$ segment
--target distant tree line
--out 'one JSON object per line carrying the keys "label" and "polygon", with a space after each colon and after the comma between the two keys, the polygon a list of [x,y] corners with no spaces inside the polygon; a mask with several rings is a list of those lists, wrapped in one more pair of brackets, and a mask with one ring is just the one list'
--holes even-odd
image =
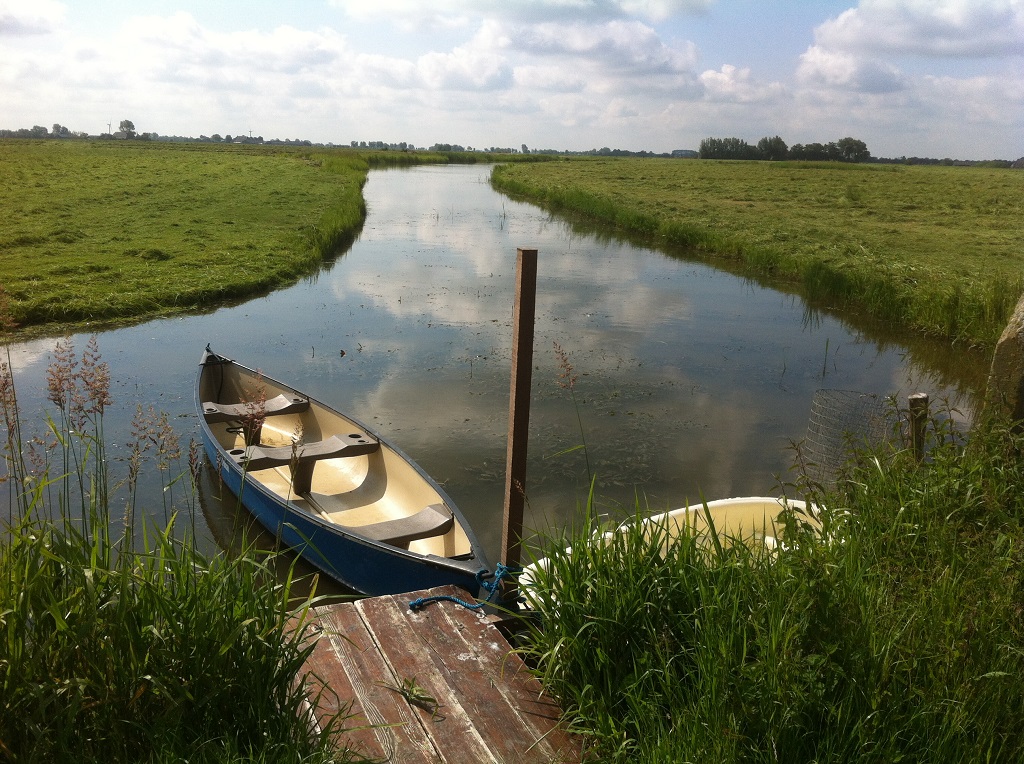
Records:
{"label": "distant tree line", "polygon": [[[754,146],[739,138],[707,138],[701,141],[699,151],[683,150],[659,153],[644,150],[634,151],[606,147],[583,150],[531,149],[524,143],[520,149],[509,147],[478,148],[448,143],[435,143],[426,150],[442,152],[485,152],[490,153],[659,158],[733,159],[778,161],[789,160],[863,162],[917,165],[972,166],[1024,169],[1024,157],[1016,160],[976,160],[940,159],[916,157],[880,158],[872,157],[863,141],[849,137],[825,144],[817,143],[787,145],[781,136],[763,137]],[[160,135],[155,132],[137,132],[132,120],[122,120],[116,133],[90,134],[73,130],[56,122],[51,129],[37,125],[30,128],[0,129],[0,138],[142,140],[152,141],[336,147],[333,143],[317,143],[303,139],[265,139],[261,136],[220,134],[189,136]],[[358,149],[409,151],[418,150],[409,142],[353,141],[348,146]]]}
{"label": "distant tree line", "polygon": [[31,128],[22,128],[14,130],[8,129],[0,129],[0,138],[29,138],[33,139],[50,138],[60,138],[64,139],[79,138],[90,138],[89,134],[84,132],[78,132],[72,131],[68,128],[59,124],[54,123],[52,133],[44,126],[35,125]]}
{"label": "distant tree line", "polygon": [[385,151],[391,150],[404,151],[411,151],[415,150],[415,146],[405,141],[399,142],[373,141],[356,141],[354,140],[349,143],[352,148],[357,148],[378,150]]}
{"label": "distant tree line", "polygon": [[902,156],[894,158],[873,158],[872,162],[884,164],[924,165],[943,166],[975,166],[1002,169],[1024,169],[1024,156],[1014,161],[1006,160],[963,160],[948,158],[939,159],[935,158],[911,157]]}
{"label": "distant tree line", "polygon": [[700,143],[699,154],[700,159],[732,159],[778,161],[787,160],[835,161],[844,162],[870,162],[872,157],[864,141],[849,136],[827,144],[815,143],[789,145],[778,135],[771,137],[764,137],[754,146],[739,138],[706,138]]}
{"label": "distant tree line", "polygon": [[71,131],[68,127],[55,123],[50,131],[44,126],[37,125],[30,128],[12,129],[0,129],[0,138],[63,139],[135,140],[173,142],[259,144],[313,146],[312,141],[300,139],[274,139],[266,140],[261,136],[233,135],[227,134],[223,136],[217,133],[208,136],[204,134],[197,138],[190,136],[162,136],[155,132],[137,132],[133,121],[125,119],[118,124],[118,131],[91,135],[86,132]]}
{"label": "distant tree line", "polygon": [[872,157],[864,141],[849,137],[825,144],[818,143],[798,144],[789,147],[781,137],[777,136],[761,138],[754,147],[740,138],[707,138],[701,142],[698,156],[702,159],[733,159],[779,161],[787,160],[854,162],[865,162],[886,164],[961,166],[980,166],[998,168],[1024,169],[1024,156],[1016,161],[1002,160],[960,160],[947,158],[941,159],[913,157],[884,158]]}

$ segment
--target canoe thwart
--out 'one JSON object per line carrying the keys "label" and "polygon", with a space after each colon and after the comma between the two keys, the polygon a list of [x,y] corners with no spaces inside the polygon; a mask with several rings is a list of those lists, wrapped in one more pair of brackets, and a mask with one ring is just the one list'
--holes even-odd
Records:
{"label": "canoe thwart", "polygon": [[432,504],[410,516],[359,526],[348,526],[349,530],[371,540],[403,547],[407,546],[411,541],[441,535],[448,532],[453,526],[454,520],[452,512],[443,504]]}
{"label": "canoe thwart", "polygon": [[261,404],[256,402],[232,404],[221,404],[214,402],[202,402],[204,418],[210,423],[217,423],[243,420],[250,418],[303,412],[309,408],[309,399],[302,396],[288,396],[282,394],[267,400]]}
{"label": "canoe thwart", "polygon": [[227,452],[231,458],[249,472],[290,465],[293,490],[298,495],[308,493],[311,489],[313,470],[317,460],[362,456],[379,450],[381,444],[366,434],[357,432],[345,435],[334,435],[324,440],[282,447],[256,446],[232,449]]}

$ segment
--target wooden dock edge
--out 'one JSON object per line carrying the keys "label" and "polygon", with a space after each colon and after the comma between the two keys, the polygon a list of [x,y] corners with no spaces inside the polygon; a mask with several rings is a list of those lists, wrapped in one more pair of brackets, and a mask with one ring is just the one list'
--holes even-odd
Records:
{"label": "wooden dock edge", "polygon": [[449,586],[430,590],[372,598],[320,607],[312,610],[309,637],[317,641],[303,671],[306,687],[315,704],[314,715],[320,725],[340,712],[348,715],[336,743],[366,757],[393,762],[447,762],[520,764],[582,761],[582,740],[566,732],[559,723],[561,712],[494,624],[495,618],[448,601],[433,602],[414,612],[408,606],[413,599],[438,595],[467,597],[461,589]]}

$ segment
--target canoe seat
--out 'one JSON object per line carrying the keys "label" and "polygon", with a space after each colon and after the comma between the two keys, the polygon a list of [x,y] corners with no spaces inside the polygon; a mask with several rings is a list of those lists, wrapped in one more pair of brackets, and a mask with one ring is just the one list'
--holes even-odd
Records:
{"label": "canoe seat", "polygon": [[300,395],[288,396],[281,394],[273,398],[267,400],[261,405],[255,402],[234,404],[221,404],[214,402],[204,402],[202,406],[204,416],[207,422],[214,423],[243,420],[258,415],[270,416],[301,412],[307,410],[309,406],[309,399]]}
{"label": "canoe seat", "polygon": [[452,512],[442,504],[434,504],[426,507],[411,516],[359,526],[351,526],[346,529],[372,540],[406,548],[411,541],[445,534],[453,527],[454,521]]}
{"label": "canoe seat", "polygon": [[296,494],[304,494],[310,491],[314,465],[318,460],[359,456],[375,452],[380,448],[379,442],[365,434],[359,432],[345,435],[334,435],[324,440],[283,447],[255,446],[231,449],[227,452],[231,458],[248,472],[290,465],[293,489]]}

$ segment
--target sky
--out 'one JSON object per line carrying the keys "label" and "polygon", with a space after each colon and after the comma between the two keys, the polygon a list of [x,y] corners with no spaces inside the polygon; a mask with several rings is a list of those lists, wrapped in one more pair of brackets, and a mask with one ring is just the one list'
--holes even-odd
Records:
{"label": "sky", "polygon": [[75,131],[99,134],[129,118],[138,131],[169,135],[246,135],[340,144],[356,141],[404,142],[420,147],[449,142],[475,148],[504,147],[582,151],[603,147],[660,152],[697,148],[704,137],[737,137],[754,144],[762,137],[779,135],[789,144],[834,141],[847,136],[865,141],[873,156],[1011,160],[1024,156],[1024,0],[474,0],[41,0],[0,0],[0,128],[63,125]]}

